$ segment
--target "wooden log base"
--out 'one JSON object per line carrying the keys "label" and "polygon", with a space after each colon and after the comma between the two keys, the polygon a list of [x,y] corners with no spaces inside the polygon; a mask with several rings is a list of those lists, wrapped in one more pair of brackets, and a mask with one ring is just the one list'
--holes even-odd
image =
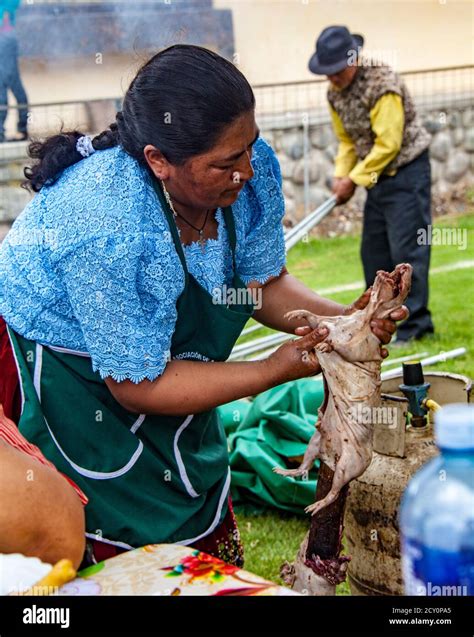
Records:
{"label": "wooden log base", "polygon": [[[325,578],[331,584],[339,584],[345,580],[350,556],[341,556],[344,515],[345,504],[348,491],[348,484],[342,490],[336,501],[329,505],[312,516],[304,563],[318,575]],[[315,500],[319,501],[325,497],[331,488],[334,472],[322,461],[320,465]]]}

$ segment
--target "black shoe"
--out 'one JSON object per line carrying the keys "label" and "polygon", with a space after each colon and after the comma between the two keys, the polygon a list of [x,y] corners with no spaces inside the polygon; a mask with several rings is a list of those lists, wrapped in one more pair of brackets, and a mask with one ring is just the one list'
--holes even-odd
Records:
{"label": "black shoe", "polygon": [[406,334],[397,334],[395,341],[394,340],[393,345],[398,346],[402,346],[412,342],[417,341],[429,335],[434,335],[434,328],[430,327],[422,332],[405,335]]}

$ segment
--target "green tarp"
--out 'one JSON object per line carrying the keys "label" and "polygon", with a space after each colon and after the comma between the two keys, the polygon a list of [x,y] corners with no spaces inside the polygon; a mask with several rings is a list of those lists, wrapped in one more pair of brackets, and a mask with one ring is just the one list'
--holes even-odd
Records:
{"label": "green tarp", "polygon": [[232,496],[235,504],[251,503],[273,507],[300,514],[306,506],[314,501],[318,463],[309,473],[307,479],[280,476],[271,470],[275,466],[294,468],[300,463],[288,459],[302,456],[314,431],[318,408],[322,403],[324,395],[322,379],[302,379],[275,387],[257,396],[252,402],[240,400],[221,406],[218,411],[228,437],[232,480]]}

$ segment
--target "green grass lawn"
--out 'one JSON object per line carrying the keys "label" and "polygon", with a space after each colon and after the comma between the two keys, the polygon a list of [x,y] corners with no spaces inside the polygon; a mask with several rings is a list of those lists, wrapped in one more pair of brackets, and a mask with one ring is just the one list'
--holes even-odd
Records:
{"label": "green grass lawn", "polygon": [[[425,351],[432,355],[459,347],[467,347],[467,354],[459,358],[445,361],[430,369],[454,372],[474,377],[474,213],[464,216],[437,218],[435,227],[458,228],[465,229],[467,236],[466,250],[461,250],[455,245],[433,245],[430,278],[430,305],[436,330],[436,334],[395,350],[394,357]],[[312,239],[306,243],[300,243],[291,250],[288,256],[288,268],[290,273],[316,291],[360,281],[360,290],[340,292],[324,295],[341,303],[351,303],[364,289],[362,267],[359,255],[360,236],[349,236],[330,239]],[[251,509],[237,509],[236,513],[245,549],[245,568],[280,584],[279,567],[285,560],[293,561],[301,541],[309,525],[307,516],[290,515],[280,511],[268,510],[262,513]],[[458,265],[463,262],[471,262],[470,268],[460,268],[445,272],[435,272],[439,268]],[[247,340],[269,334],[270,330],[263,328],[257,332],[247,336]],[[348,586],[344,583],[338,587],[338,594],[350,594]]]}

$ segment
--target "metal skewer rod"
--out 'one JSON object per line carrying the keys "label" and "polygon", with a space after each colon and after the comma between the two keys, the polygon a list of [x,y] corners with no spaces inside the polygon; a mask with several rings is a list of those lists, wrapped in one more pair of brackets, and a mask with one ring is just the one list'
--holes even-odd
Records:
{"label": "metal skewer rod", "polygon": [[[431,365],[461,356],[466,354],[467,350],[465,347],[460,347],[446,352],[442,352],[436,355],[431,356],[427,358],[420,360],[420,362],[423,367]],[[388,370],[382,374],[382,380],[389,379],[398,376],[403,373],[403,367],[398,367],[393,369]]]}

